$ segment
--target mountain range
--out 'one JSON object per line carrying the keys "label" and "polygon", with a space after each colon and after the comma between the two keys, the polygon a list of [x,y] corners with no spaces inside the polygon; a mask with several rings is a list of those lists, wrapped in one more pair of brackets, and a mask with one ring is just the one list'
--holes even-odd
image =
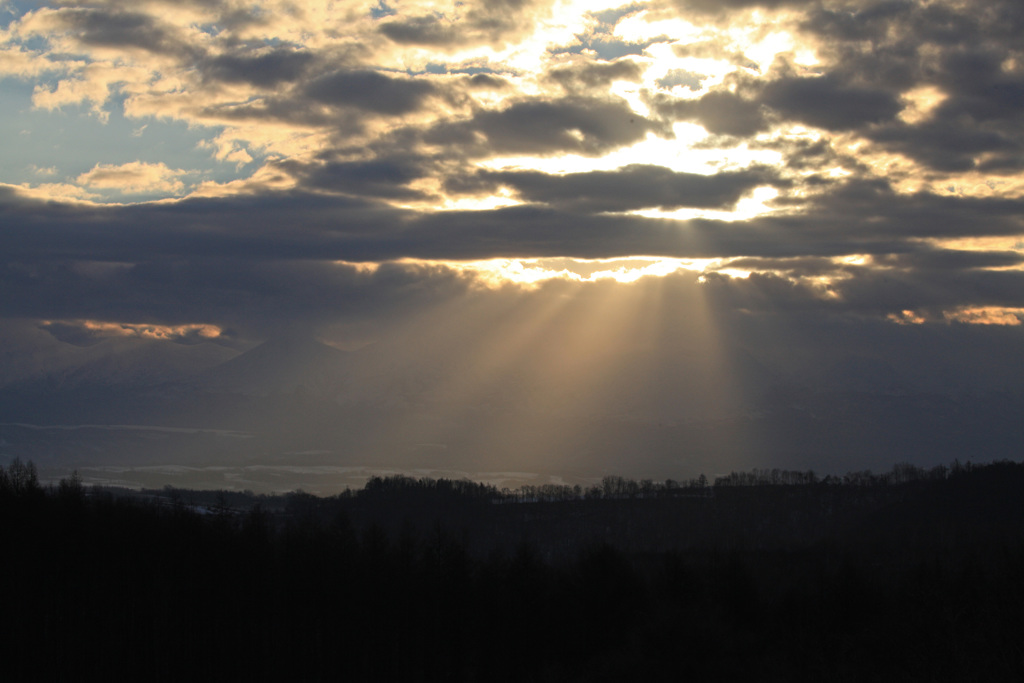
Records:
{"label": "mountain range", "polygon": [[[1011,391],[939,392],[915,385],[884,359],[850,355],[802,369],[802,377],[739,349],[716,361],[680,353],[548,357],[526,353],[503,356],[453,344],[386,340],[354,350],[342,350],[310,336],[282,335],[242,351],[210,343],[186,345],[147,339],[110,339],[82,348],[52,339],[37,349],[32,366],[6,367],[0,392],[0,458],[24,457],[55,467],[160,464],[224,465],[299,464],[566,472],[596,476],[615,471],[637,476],[682,478],[765,465],[842,472],[908,461],[924,465],[960,459],[1014,457],[1024,450],[1024,397]],[[115,425],[150,428],[110,430]]]}

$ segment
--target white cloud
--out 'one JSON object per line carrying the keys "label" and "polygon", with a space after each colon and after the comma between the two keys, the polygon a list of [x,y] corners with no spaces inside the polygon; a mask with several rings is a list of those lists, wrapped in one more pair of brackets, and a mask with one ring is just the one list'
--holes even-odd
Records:
{"label": "white cloud", "polygon": [[60,72],[83,65],[83,62],[70,61],[56,62],[35,52],[16,47],[5,47],[0,49],[0,76],[11,76],[19,78],[26,78],[35,77],[48,72]]}

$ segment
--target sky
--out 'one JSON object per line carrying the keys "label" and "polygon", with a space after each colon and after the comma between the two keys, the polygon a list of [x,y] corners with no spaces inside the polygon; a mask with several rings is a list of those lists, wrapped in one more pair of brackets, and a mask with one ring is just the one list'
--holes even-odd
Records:
{"label": "sky", "polygon": [[119,337],[240,349],[296,330],[349,351],[380,343],[401,344],[405,366],[455,350],[486,375],[529,358],[529,372],[567,401],[587,402],[604,390],[652,415],[671,416],[784,379],[808,390],[942,391],[947,393],[1020,390],[1024,333],[1024,6],[1018,0],[960,1],[749,0],[385,2],[184,0],[0,1],[0,333],[6,341],[6,377],[51,342],[83,347]]}

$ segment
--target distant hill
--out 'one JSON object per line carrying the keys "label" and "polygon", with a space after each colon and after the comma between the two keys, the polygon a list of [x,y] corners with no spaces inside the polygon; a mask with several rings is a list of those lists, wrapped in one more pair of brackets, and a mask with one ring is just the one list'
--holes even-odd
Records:
{"label": "distant hill", "polygon": [[318,395],[327,395],[337,391],[343,383],[350,368],[352,354],[328,345],[309,337],[281,336],[267,341],[209,370],[202,376],[201,385],[214,390],[262,396],[281,393],[292,393],[301,388]]}
{"label": "distant hill", "polygon": [[[699,349],[630,347],[624,350],[550,343],[543,335],[502,338],[477,344],[434,325],[419,331],[400,331],[361,349],[346,352],[302,333],[276,336],[242,352],[208,342],[190,345],[136,338],[110,338],[85,347],[65,343],[39,330],[29,330],[35,355],[19,355],[29,365],[6,367],[0,383],[0,425],[132,425],[209,430],[198,436],[175,432],[31,431],[0,428],[0,460],[19,456],[49,465],[70,460],[80,465],[201,462],[208,465],[267,463],[541,472],[573,471],[595,476],[624,471],[657,478],[718,474],[759,463],[837,473],[907,461],[924,465],[983,454],[993,458],[1016,457],[1024,448],[1024,395],[1018,390],[951,393],[910,381],[879,353],[813,358],[796,370],[750,348]],[[229,440],[215,435],[220,430],[246,432],[252,440]]]}

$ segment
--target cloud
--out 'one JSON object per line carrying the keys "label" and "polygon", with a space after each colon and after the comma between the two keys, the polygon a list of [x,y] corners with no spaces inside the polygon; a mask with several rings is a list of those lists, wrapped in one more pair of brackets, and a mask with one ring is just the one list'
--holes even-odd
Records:
{"label": "cloud", "polygon": [[342,70],[321,76],[310,82],[304,89],[304,94],[314,101],[330,105],[351,107],[368,112],[389,115],[405,114],[423,107],[427,98],[436,93],[436,88],[428,81],[392,77],[373,70]]}
{"label": "cloud", "polygon": [[49,72],[63,72],[69,69],[81,66],[82,64],[73,62],[69,64],[67,60],[53,61],[35,52],[27,50],[22,47],[2,47],[0,51],[0,75],[24,78],[36,77]]}
{"label": "cloud", "polygon": [[136,161],[119,165],[105,164],[97,164],[90,170],[78,176],[75,182],[93,189],[109,189],[125,194],[135,194],[155,192],[180,193],[185,187],[180,178],[191,173],[181,169],[170,169],[163,162],[155,163],[148,163]]}
{"label": "cloud", "polygon": [[813,77],[785,77],[769,82],[764,88],[759,100],[790,119],[832,131],[851,129],[892,120],[903,107],[897,98],[890,92],[847,84],[832,76]]}
{"label": "cloud", "polygon": [[63,30],[72,43],[84,48],[101,48],[109,50],[132,50],[162,55],[186,53],[192,49],[174,27],[164,23],[156,16],[144,13],[116,8],[62,7],[55,9],[44,8],[27,17],[23,24],[25,30],[46,34],[56,30]]}
{"label": "cloud", "polygon": [[685,99],[673,99],[662,94],[654,98],[652,103],[655,109],[660,115],[673,120],[694,121],[700,124],[710,133],[718,135],[750,136],[768,128],[768,122],[760,103],[729,91],[712,91],[695,100]]}
{"label": "cloud", "polygon": [[29,164],[29,169],[34,175],[41,176],[52,176],[57,174],[57,170],[56,166],[40,167],[33,164]]}
{"label": "cloud", "polygon": [[389,17],[380,21],[377,29],[380,33],[396,43],[403,45],[451,49],[480,44],[501,47],[533,30],[535,22],[549,14],[552,0],[480,0],[473,3],[454,3],[449,7],[434,10],[428,14],[404,14],[398,17]]}
{"label": "cloud", "polygon": [[61,19],[77,33],[78,40],[87,45],[122,48],[126,47],[159,53],[171,53],[180,51],[185,45],[167,28],[161,25],[154,17],[144,14],[129,12],[112,13],[96,10],[72,9],[62,12]]}
{"label": "cloud", "polygon": [[82,201],[90,202],[99,198],[99,196],[86,190],[78,185],[66,183],[47,183],[33,184],[26,183],[15,186],[0,184],[0,195],[5,193],[1,191],[11,191],[21,197],[45,201],[77,202]]}
{"label": "cloud", "polygon": [[[1022,95],[1020,74],[1022,53],[1014,32],[1024,27],[1024,14],[1017,3],[998,1],[987,4],[985,12],[972,12],[960,3],[875,3],[851,12],[824,6],[812,11],[801,25],[803,31],[820,38],[819,50],[825,58],[827,73],[816,78],[817,82],[784,80],[780,85],[766,85],[766,95],[787,116],[837,130],[864,124],[880,124],[865,133],[873,142],[936,171],[954,173],[990,163],[992,168],[1013,168],[1024,138],[1024,126],[1017,115]],[[938,103],[912,120],[893,120],[893,95],[910,93],[917,89],[929,89],[940,97]],[[820,90],[822,112],[802,100],[812,98],[815,90]],[[850,114],[835,114],[838,103],[846,101]],[[864,96],[860,103],[855,102],[855,89]]]}
{"label": "cloud", "polygon": [[644,66],[631,59],[623,59],[607,63],[583,61],[577,64],[569,65],[551,69],[546,73],[546,77],[559,84],[569,92],[577,92],[584,93],[590,91],[605,92],[613,82],[620,80],[636,82],[640,80],[644,71]]}
{"label": "cloud", "polygon": [[758,9],[776,9],[776,8],[802,4],[802,0],[673,0],[673,4],[683,13],[698,12],[710,14],[720,14],[732,11],[751,8]]}
{"label": "cloud", "polygon": [[638,115],[622,100],[581,97],[548,100],[536,99],[512,103],[504,109],[477,111],[470,120],[439,123],[424,133],[423,140],[430,145],[453,145],[471,156],[485,156],[493,154],[529,154],[548,155],[571,152],[587,155],[599,155],[616,148],[639,142],[649,133],[668,135],[668,131],[656,122]]}
{"label": "cloud", "polygon": [[432,170],[428,164],[415,158],[400,158],[379,158],[368,161],[332,162],[317,166],[307,171],[302,171],[305,175],[302,182],[305,187],[324,189],[355,196],[367,196],[400,199],[422,198],[424,193],[408,187],[409,184],[426,176]]}
{"label": "cloud", "polygon": [[48,321],[40,322],[40,328],[46,331],[59,341],[77,346],[92,346],[110,338],[129,337],[154,340],[169,341],[180,344],[195,344],[217,340],[221,337],[222,331],[215,326],[194,324],[173,326],[131,323],[111,323],[99,321],[84,320]]}
{"label": "cloud", "polygon": [[248,49],[237,49],[210,57],[202,66],[208,78],[231,83],[244,82],[263,88],[273,87],[285,82],[293,82],[299,79],[315,59],[313,54],[309,52],[285,47],[268,49],[261,45]]}
{"label": "cloud", "polygon": [[[6,292],[0,295],[0,310],[6,318],[31,318],[54,321],[57,327],[46,326],[54,334],[74,335],[80,344],[94,337],[135,335],[184,342],[216,337],[214,328],[237,330],[252,339],[277,334],[292,327],[311,330],[341,321],[349,322],[393,320],[442,303],[467,292],[471,282],[462,273],[447,267],[416,264],[383,264],[372,269],[330,262],[281,260],[261,263],[237,259],[184,258],[143,260],[116,266],[100,263],[91,268],[67,261],[43,263],[27,268],[5,266],[0,273]],[[136,323],[148,317],[161,323]],[[23,287],[18,294],[10,286]]]}
{"label": "cloud", "polygon": [[434,16],[416,16],[397,21],[383,21],[379,28],[382,34],[394,41],[403,44],[439,46],[440,45],[456,44],[460,41],[461,37],[454,24],[445,21],[442,17]]}
{"label": "cloud", "polygon": [[[775,326],[826,344],[839,344],[843,320],[866,347],[892,333],[903,340],[988,321],[1008,321],[1021,306],[1024,167],[1022,12],[1019,3],[879,2],[870,3],[683,0],[590,12],[551,2],[394,3],[386,17],[362,4],[195,2],[73,2],[19,13],[3,36],[0,69],[22,80],[24,114],[57,126],[82,103],[107,121],[104,133],[145,129],[145,148],[104,158],[86,144],[63,150],[60,164],[40,148],[12,155],[0,191],[0,316],[51,321],[54,334],[83,335],[81,323],[166,326],[211,325],[256,337],[290,325],[396,324],[431,310],[459,311],[466,301],[519,301],[542,307],[566,297],[661,291],[697,310],[701,300],[735,346]],[[704,271],[677,274],[589,288],[551,267],[552,283],[504,284],[466,264],[481,259],[613,259],[641,256],[707,261]],[[206,137],[179,150],[158,135],[188,126]],[[75,182],[38,184],[33,168],[76,169]],[[99,206],[145,195],[168,201]],[[778,196],[746,201],[767,186]],[[191,162],[198,150],[212,165],[202,168]]]}
{"label": "cloud", "polygon": [[[191,199],[171,204],[144,204],[125,207],[62,208],[18,199],[15,194],[0,200],[11,218],[0,233],[0,245],[11,260],[51,253],[73,258],[101,257],[113,261],[188,255],[262,259],[279,258],[381,261],[403,258],[452,259],[559,256],[598,258],[641,254],[686,258],[899,253],[915,240],[1021,235],[1021,201],[920,194],[905,198],[881,182],[848,181],[802,203],[800,212],[724,223],[710,220],[672,220],[620,215],[603,215],[563,208],[515,207],[494,210],[412,211],[369,200],[302,192],[269,192],[216,199]],[[769,179],[755,170],[699,180],[735,191]],[[533,175],[517,177],[528,191],[547,194],[554,201],[571,202],[572,176],[546,191]],[[641,167],[633,177],[662,177],[668,189],[647,189],[653,201],[666,201],[674,182],[698,180]],[[385,174],[366,186],[386,187],[390,181]],[[600,198],[581,199],[591,210]],[[355,167],[338,167],[352,176]]]}
{"label": "cloud", "polygon": [[64,106],[87,102],[92,104],[94,111],[99,111],[101,105],[105,103],[110,93],[110,81],[104,77],[103,71],[92,66],[80,70],[78,76],[61,80],[52,89],[47,86],[39,85],[35,86],[32,97],[32,105],[37,108],[51,110],[60,108]]}
{"label": "cloud", "polygon": [[756,187],[777,182],[777,176],[766,167],[708,175],[673,172],[661,166],[647,165],[631,165],[614,171],[601,171],[555,175],[523,171],[483,172],[478,175],[479,181],[512,187],[525,201],[551,204],[569,211],[593,212],[626,211],[647,208],[673,209],[683,207],[715,208],[722,209],[734,207],[737,201]]}
{"label": "cloud", "polygon": [[1021,265],[1024,261],[1024,253],[1016,251],[966,251],[946,249],[922,249],[922,250],[896,254],[877,255],[874,260],[878,265],[905,269],[947,272],[957,270],[985,268],[1007,268]]}

